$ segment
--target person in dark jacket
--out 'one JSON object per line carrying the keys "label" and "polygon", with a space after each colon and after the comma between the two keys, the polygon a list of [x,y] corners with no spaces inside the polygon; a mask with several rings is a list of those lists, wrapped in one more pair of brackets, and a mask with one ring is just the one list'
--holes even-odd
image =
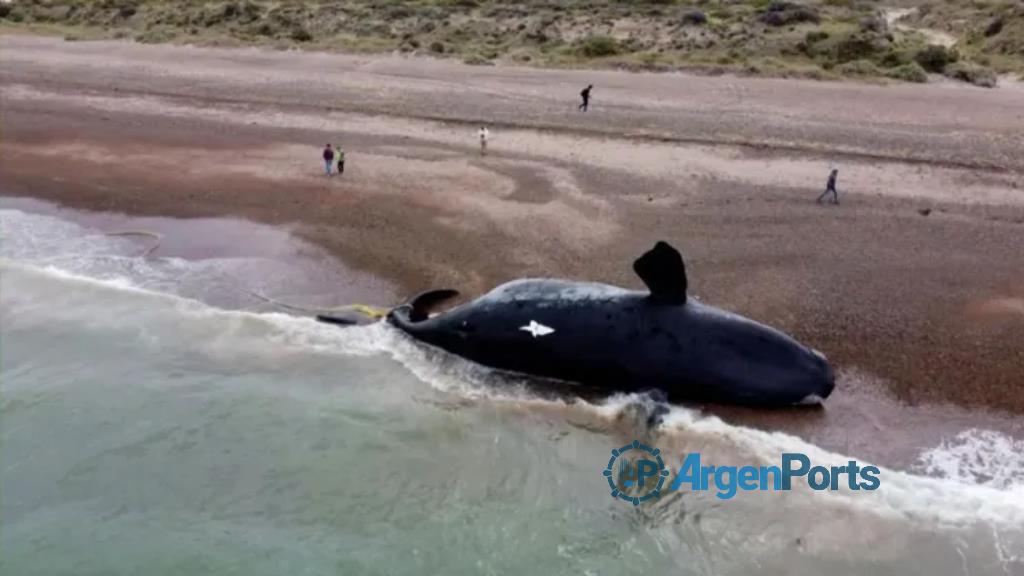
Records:
{"label": "person in dark jacket", "polygon": [[824,198],[830,193],[832,194],[832,202],[838,205],[838,195],[836,187],[836,182],[838,173],[838,169],[832,169],[828,178],[825,191],[818,197],[817,202],[821,203]]}
{"label": "person in dark jacket", "polygon": [[328,143],[323,151],[322,157],[325,163],[325,172],[328,177],[332,176],[332,171],[333,161],[335,156],[334,151],[330,143]]}
{"label": "person in dark jacket", "polygon": [[582,101],[579,107],[579,110],[584,112],[588,110],[590,96],[593,86],[592,84],[583,89],[580,94]]}

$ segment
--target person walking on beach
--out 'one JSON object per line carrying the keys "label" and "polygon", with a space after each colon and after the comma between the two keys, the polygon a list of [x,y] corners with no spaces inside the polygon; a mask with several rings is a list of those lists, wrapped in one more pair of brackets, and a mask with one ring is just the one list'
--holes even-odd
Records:
{"label": "person walking on beach", "polygon": [[337,171],[338,175],[342,175],[344,171],[345,161],[345,151],[340,145],[337,150],[337,158],[338,156],[337,165]]}
{"label": "person walking on beach", "polygon": [[838,199],[838,195],[836,187],[836,182],[838,173],[838,169],[832,169],[828,178],[825,191],[818,197],[817,202],[821,203],[824,198],[830,193],[832,194],[832,202],[837,205],[839,204]]}
{"label": "person walking on beach", "polygon": [[322,157],[325,163],[325,171],[327,176],[330,177],[332,174],[332,169],[334,157],[335,157],[334,152],[330,143],[328,143],[323,151]]}
{"label": "person walking on beach", "polygon": [[585,112],[588,110],[590,96],[593,85],[591,84],[584,89],[580,93],[582,101],[579,106],[579,110]]}
{"label": "person walking on beach", "polygon": [[479,130],[479,135],[481,155],[486,155],[487,149],[487,143],[489,135],[489,131],[486,126],[481,126]]}

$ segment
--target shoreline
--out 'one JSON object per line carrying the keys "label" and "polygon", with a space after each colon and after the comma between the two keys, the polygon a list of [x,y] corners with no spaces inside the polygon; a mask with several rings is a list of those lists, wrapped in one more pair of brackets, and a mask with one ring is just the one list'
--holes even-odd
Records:
{"label": "shoreline", "polygon": [[128,237],[139,246],[138,258],[196,261],[244,261],[267,270],[286,271],[285,278],[291,278],[285,293],[254,293],[246,288],[244,279],[225,274],[223,281],[239,283],[232,297],[218,294],[216,301],[204,303],[215,307],[243,308],[255,311],[276,311],[298,313],[298,308],[322,306],[326,309],[351,303],[385,306],[399,300],[397,287],[381,278],[352,269],[326,250],[297,236],[289,226],[273,226],[233,216],[184,218],[162,215],[145,216],[119,212],[91,210],[25,196],[18,197],[6,195],[0,189],[0,209],[18,211],[27,214],[51,217],[94,231],[95,235]]}
{"label": "shoreline", "polygon": [[[791,434],[824,449],[873,462],[886,468],[920,474],[921,449],[938,441],[953,442],[962,432],[993,431],[1014,439],[1024,439],[1024,424],[1013,413],[945,403],[906,404],[892,395],[885,380],[855,368],[843,368],[839,371],[836,391],[822,406],[762,409],[720,405],[685,404],[681,407],[721,419],[728,424],[770,432]],[[300,291],[278,296],[294,304],[309,305],[316,301],[327,307],[356,300],[386,305],[381,298],[399,300],[392,288],[378,278],[348,269],[342,261],[297,238],[287,226],[271,226],[233,217],[195,218],[144,216],[81,209],[30,198],[0,195],[0,208],[54,217],[99,231],[143,230],[161,235],[155,250],[145,252],[147,258],[181,258],[194,261],[242,257],[291,262],[296,271],[316,272],[305,278]],[[234,304],[253,311],[273,311],[302,317],[310,313],[246,298]],[[554,415],[565,409],[565,415],[573,414],[571,406],[546,408]],[[309,279],[325,275],[336,280],[329,283]],[[230,240],[244,238],[244,245],[233,244]]]}
{"label": "shoreline", "polygon": [[[495,69],[350,56],[328,64],[325,56],[102,43],[110,51],[53,41],[0,38],[4,136],[0,149],[4,194],[51,200],[75,208],[148,216],[241,218],[289,229],[352,268],[394,283],[399,296],[430,288],[455,287],[469,298],[505,281],[524,276],[563,277],[637,287],[629,264],[656,240],[665,239],[681,248],[699,298],[777,327],[822,351],[851,379],[845,396],[829,400],[846,414],[890,410],[883,419],[894,435],[904,414],[920,414],[910,440],[952,414],[936,407],[1011,415],[1024,414],[1024,315],[1015,306],[1024,300],[1024,160],[1015,154],[1024,133],[1024,118],[1012,115],[1005,95],[960,87],[875,87],[601,72],[594,113],[571,115],[572,84],[591,73]],[[840,207],[814,204],[830,161],[827,156],[802,154],[824,141],[838,147],[910,152],[934,160],[926,163],[841,159]],[[638,142],[629,134],[653,125],[674,138],[767,135],[797,148],[683,144],[681,140]],[[345,176],[328,181],[320,172],[319,148],[327,141],[344,143],[349,161]],[[496,124],[516,127],[493,131],[488,156],[481,157],[466,122],[487,116]],[[840,443],[847,420],[821,426],[808,416],[790,427]],[[787,429],[786,416],[734,416],[770,429]],[[971,166],[1002,165],[1002,171],[940,165],[952,153]],[[564,104],[548,90],[552,85],[570,94]],[[235,99],[233,106],[217,105],[210,95]],[[956,119],[935,114],[960,109]],[[878,113],[865,119],[865,104]]]}

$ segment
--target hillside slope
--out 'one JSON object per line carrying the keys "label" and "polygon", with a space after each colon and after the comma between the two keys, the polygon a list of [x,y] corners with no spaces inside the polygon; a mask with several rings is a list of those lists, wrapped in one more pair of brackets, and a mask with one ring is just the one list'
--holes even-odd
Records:
{"label": "hillside slope", "polygon": [[[651,0],[644,2],[605,0],[531,0],[509,3],[492,0],[348,0],[333,2],[248,0],[175,2],[163,0],[17,0],[0,6],[0,14],[7,27],[59,32],[69,39],[132,38],[141,42],[180,42],[221,45],[260,45],[354,52],[399,52],[457,58],[474,65],[501,62],[558,67],[619,67],[654,70],[697,69],[786,76],[891,78],[919,82],[927,81],[926,72],[942,73],[982,85],[995,84],[995,72],[1024,72],[1024,5],[1018,2],[935,3],[903,11],[897,23],[890,16],[893,5],[875,0],[806,0],[802,2],[758,0]],[[958,39],[955,49],[929,45],[934,38],[917,27],[951,31]]]}

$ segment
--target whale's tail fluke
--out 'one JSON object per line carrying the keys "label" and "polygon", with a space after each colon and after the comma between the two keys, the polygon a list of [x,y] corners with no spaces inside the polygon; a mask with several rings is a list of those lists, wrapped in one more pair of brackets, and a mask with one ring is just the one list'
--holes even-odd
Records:
{"label": "whale's tail fluke", "polygon": [[683,259],[679,252],[665,241],[659,241],[654,247],[635,260],[633,266],[634,270],[651,292],[651,298],[659,302],[671,304],[684,304],[687,298],[686,294],[688,284]]}

